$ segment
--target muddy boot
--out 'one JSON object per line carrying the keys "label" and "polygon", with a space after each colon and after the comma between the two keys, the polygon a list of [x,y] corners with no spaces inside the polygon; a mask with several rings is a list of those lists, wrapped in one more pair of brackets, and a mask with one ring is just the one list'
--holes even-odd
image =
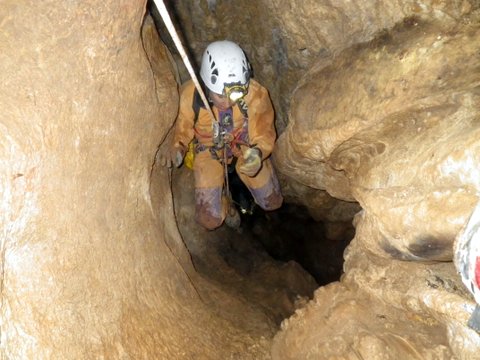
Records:
{"label": "muddy boot", "polygon": [[240,228],[241,222],[240,214],[239,213],[235,206],[230,206],[229,211],[228,209],[227,215],[225,219],[225,224],[229,227],[233,229],[237,230]]}

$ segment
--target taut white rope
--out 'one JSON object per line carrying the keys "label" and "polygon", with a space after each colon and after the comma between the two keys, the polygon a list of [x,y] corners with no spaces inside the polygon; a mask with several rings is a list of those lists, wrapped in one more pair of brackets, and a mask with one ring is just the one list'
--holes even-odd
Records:
{"label": "taut white rope", "polygon": [[217,121],[208,101],[204,93],[196,75],[185,51],[177,32],[172,22],[168,11],[163,1],[164,0],[153,0],[165,24],[186,67],[206,108],[212,119],[214,125]]}

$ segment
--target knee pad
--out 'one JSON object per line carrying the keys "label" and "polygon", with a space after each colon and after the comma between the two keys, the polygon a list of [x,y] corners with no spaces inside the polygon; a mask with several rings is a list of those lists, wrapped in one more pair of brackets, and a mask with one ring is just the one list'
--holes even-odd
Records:
{"label": "knee pad", "polygon": [[222,188],[199,188],[195,189],[195,218],[196,222],[208,230],[212,230],[219,227],[223,223],[224,217],[224,213],[222,203]]}
{"label": "knee pad", "polygon": [[197,209],[196,212],[195,219],[197,223],[203,227],[208,230],[213,230],[217,228],[222,225],[223,221],[223,219],[218,217],[215,217],[210,214],[206,211],[202,211],[206,209]]}

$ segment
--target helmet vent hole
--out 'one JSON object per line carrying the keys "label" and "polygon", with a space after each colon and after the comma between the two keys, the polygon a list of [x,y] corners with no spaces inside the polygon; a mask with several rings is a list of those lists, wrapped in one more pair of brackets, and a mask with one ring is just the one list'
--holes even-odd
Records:
{"label": "helmet vent hole", "polygon": [[217,76],[216,75],[212,75],[211,78],[211,83],[214,84],[215,84],[217,80]]}
{"label": "helmet vent hole", "polygon": [[218,70],[219,69],[215,69],[212,71],[212,75],[214,75],[218,76],[219,75]]}
{"label": "helmet vent hole", "polygon": [[216,65],[214,61],[211,63],[210,69],[211,68],[212,70],[215,66]]}

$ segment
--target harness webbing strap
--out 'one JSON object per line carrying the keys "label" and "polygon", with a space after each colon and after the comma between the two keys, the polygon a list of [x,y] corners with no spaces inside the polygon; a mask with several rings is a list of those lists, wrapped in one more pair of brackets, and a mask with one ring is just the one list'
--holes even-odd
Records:
{"label": "harness webbing strap", "polygon": [[[213,159],[221,161],[226,166],[231,156],[239,156],[241,145],[249,146],[248,127],[248,106],[244,99],[241,99],[236,103],[244,119],[244,124],[239,128],[233,130],[229,135],[231,135],[228,139],[224,138],[223,145],[220,149],[216,145],[210,146],[200,143],[198,139],[209,140],[209,139],[213,141],[213,134],[209,132],[205,133],[200,132],[196,127],[200,110],[205,109],[202,103],[199,94],[195,88],[192,101],[192,108],[194,112],[194,131],[195,135],[194,144],[194,151],[197,153],[209,150]],[[221,150],[223,152],[223,156],[221,158],[217,152]],[[226,179],[226,183],[228,183],[228,179]]]}
{"label": "harness webbing strap", "polygon": [[[197,90],[195,88],[192,100],[192,108],[194,112],[194,129],[195,135],[199,137],[204,139],[211,138],[213,134],[207,133],[201,133],[196,127],[197,122],[201,107],[203,110],[205,108],[202,103],[200,96]],[[236,103],[238,107],[244,118],[244,126],[241,128],[235,130],[234,134],[232,134],[234,139],[239,135],[235,133],[244,130],[246,134],[246,138],[242,141],[244,142],[237,141],[243,145],[248,145],[248,106],[244,99],[239,99]]]}
{"label": "harness webbing strap", "polygon": [[237,103],[239,108],[241,112],[244,117],[244,118],[248,119],[248,108],[247,104],[243,98],[242,98],[237,101]]}
{"label": "harness webbing strap", "polygon": [[202,107],[204,108],[204,106],[202,106],[202,102],[201,98],[197,90],[195,88],[192,102],[192,106],[194,113],[194,126],[195,126],[198,120],[200,109]]}

